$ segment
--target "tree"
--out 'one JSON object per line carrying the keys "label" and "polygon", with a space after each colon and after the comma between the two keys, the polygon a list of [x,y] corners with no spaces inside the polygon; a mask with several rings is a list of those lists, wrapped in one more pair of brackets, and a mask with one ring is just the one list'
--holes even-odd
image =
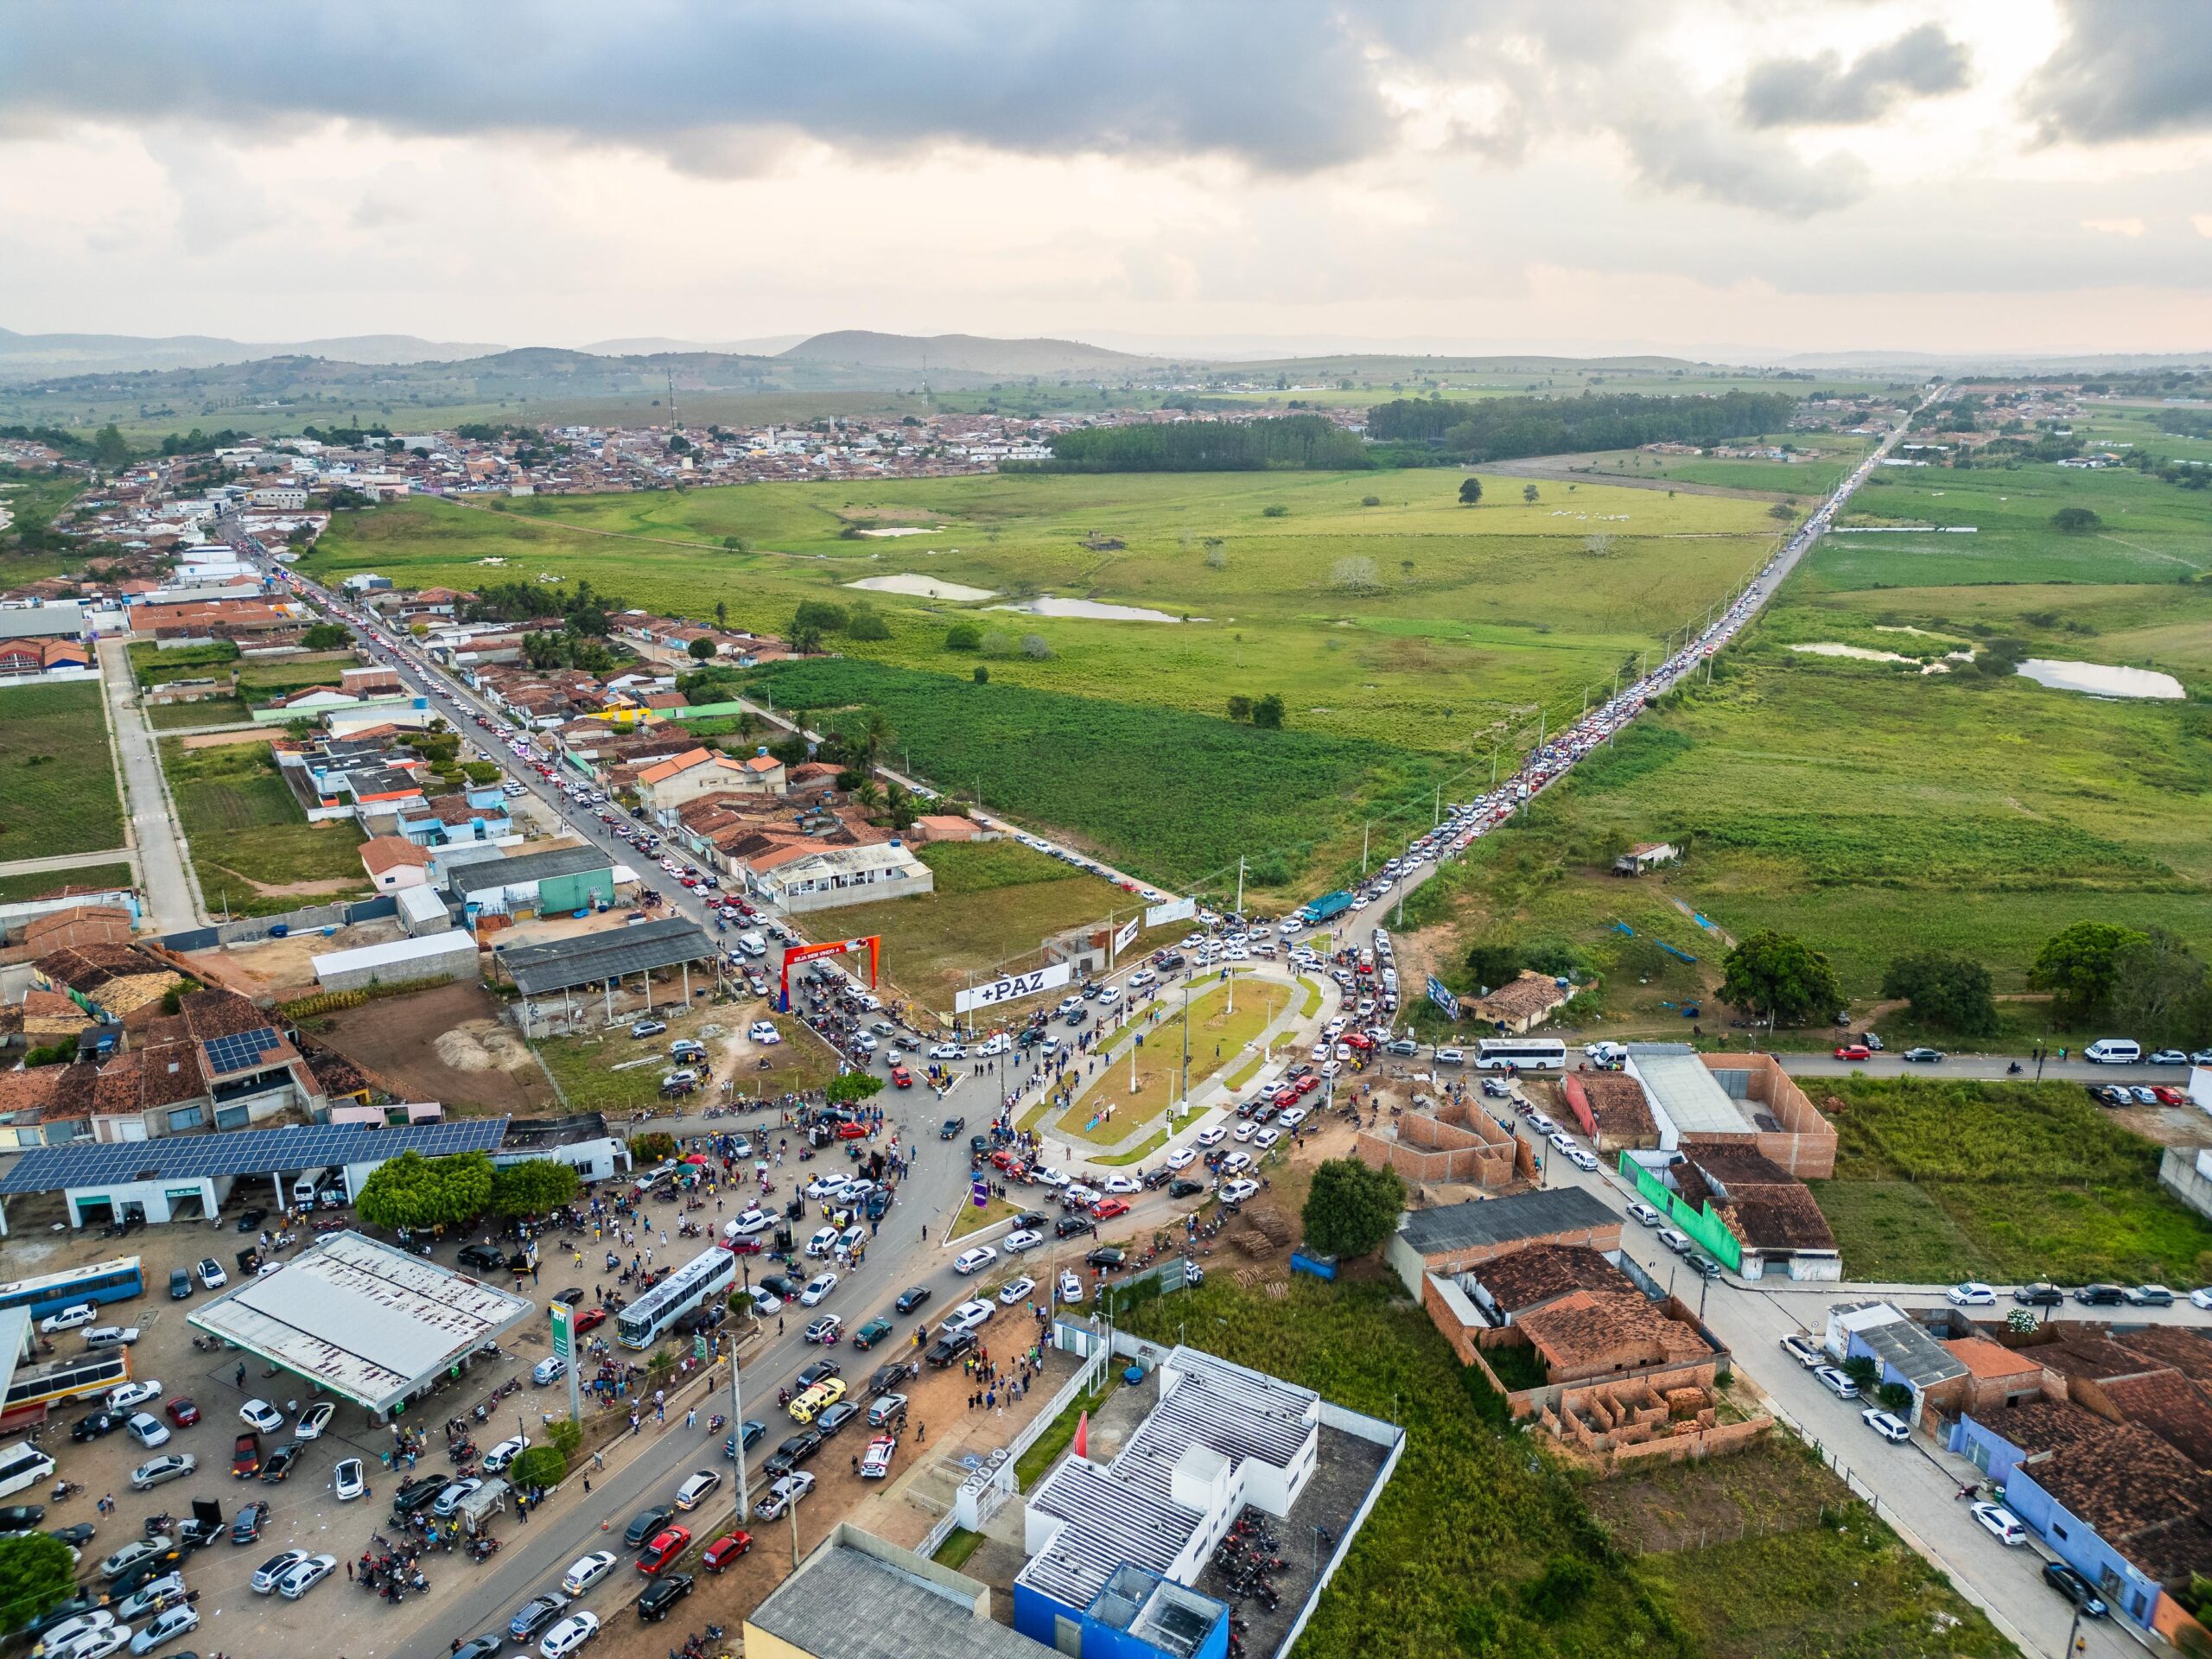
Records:
{"label": "tree", "polygon": [[574,1166],[553,1159],[532,1159],[496,1169],[493,1179],[489,1208],[504,1217],[540,1215],[575,1198],[580,1188],[580,1179]]}
{"label": "tree", "polygon": [[345,627],[333,623],[321,623],[310,627],[302,637],[302,646],[308,651],[326,651],[336,649],[346,645],[348,636]]}
{"label": "tree", "polygon": [[849,638],[858,640],[877,641],[891,639],[892,632],[885,619],[870,606],[863,604],[855,606],[850,614],[846,630]]}
{"label": "tree", "polygon": [[1034,633],[1022,635],[1018,646],[1024,656],[1033,660],[1049,659],[1052,654],[1049,642],[1043,636]]}
{"label": "tree", "polygon": [[2118,957],[2126,947],[2148,942],[2145,934],[2112,924],[2082,920],[2070,925],[2044,942],[2030,969],[2029,985],[2053,995],[2053,1013],[2063,1020],[2086,1020],[2104,1007],[2113,989]]}
{"label": "tree", "polygon": [[2140,942],[2123,946],[2114,957],[2111,1005],[2115,1020],[2147,1043],[2195,1042],[2200,1034],[2192,1016],[2202,1001],[2207,982],[2207,968],[2180,937],[2164,928],[2153,926]]}
{"label": "tree", "polygon": [[1226,707],[1228,718],[1234,721],[1248,721],[1252,718],[1253,701],[1249,696],[1232,695],[1227,700]]}
{"label": "tree", "polygon": [[1913,1396],[1910,1388],[1900,1382],[1885,1382],[1879,1385],[1876,1391],[1876,1398],[1878,1404],[1893,1414],[1902,1417],[1910,1409]]}
{"label": "tree", "polygon": [[9,1628],[21,1628],[66,1599],[73,1588],[74,1566],[70,1548],[44,1532],[29,1532],[0,1538],[0,1610]]}
{"label": "tree", "polygon": [[1278,694],[1269,693],[1255,700],[1252,706],[1252,719],[1255,726],[1267,729],[1280,729],[1283,727],[1286,712],[1283,700]]}
{"label": "tree", "polygon": [[556,1486],[566,1472],[569,1460],[560,1450],[550,1445],[532,1445],[516,1458],[507,1471],[511,1484],[521,1491],[549,1489]]}
{"label": "tree", "polygon": [[849,626],[849,616],[842,607],[824,601],[809,600],[799,601],[794,614],[794,626],[810,626],[822,633],[842,632]]}
{"label": "tree", "polygon": [[632,1137],[627,1144],[634,1162],[649,1165],[664,1161],[675,1157],[677,1147],[674,1136],[664,1132],[650,1132]]}
{"label": "tree", "polygon": [[564,1458],[572,1461],[581,1448],[582,1437],[581,1425],[562,1417],[545,1427],[545,1438],[549,1444],[559,1450]]}
{"label": "tree", "polygon": [[1483,493],[1483,487],[1479,479],[1471,474],[1463,479],[1459,489],[1459,502],[1464,506],[1472,506],[1479,504]]}
{"label": "tree", "polygon": [[713,607],[712,613],[717,628],[726,629],[728,625],[728,605],[726,600],[717,599]]}
{"label": "tree", "polygon": [[1876,1362],[1871,1356],[1861,1354],[1847,1358],[1840,1368],[1863,1393],[1872,1391],[1879,1381],[1879,1370]]}
{"label": "tree", "polygon": [[1333,587],[1357,594],[1373,593],[1380,588],[1379,569],[1374,558],[1362,556],[1347,556],[1337,560],[1332,566],[1331,579]]}
{"label": "tree", "polygon": [[93,460],[100,467],[111,471],[128,463],[131,456],[130,448],[115,423],[111,422],[96,434],[93,444]]}
{"label": "tree", "polygon": [[2065,534],[2076,535],[2091,533],[2101,527],[2101,517],[2093,510],[2080,506],[2069,506],[2059,509],[2051,515],[2050,522],[2054,528]]}
{"label": "tree", "polygon": [[1394,1232],[1405,1202],[1405,1185],[1395,1171],[1368,1166],[1355,1158],[1325,1160],[1316,1167],[1302,1216],[1306,1247],[1344,1258],[1366,1255],[1379,1248]]}
{"label": "tree", "polygon": [[989,671],[987,666],[979,664],[975,667],[971,677],[975,684],[987,684],[989,680]]}
{"label": "tree", "polygon": [[687,648],[687,653],[692,660],[702,663],[711,660],[717,655],[717,645],[710,637],[702,636],[692,640]]}
{"label": "tree", "polygon": [[1777,502],[1767,510],[1770,517],[1783,522],[1794,522],[1798,515],[1796,510],[1788,503]]}
{"label": "tree", "polygon": [[1892,959],[1881,986],[1883,996],[1906,999],[1916,1018],[1929,1026],[1970,1036],[1993,1036],[1999,1027],[1989,972],[1980,963],[1963,957],[1925,951]]}
{"label": "tree", "polygon": [[947,651],[969,652],[980,651],[982,647],[982,631],[976,623],[963,621],[951,625],[945,632],[944,647]]}
{"label": "tree", "polygon": [[437,1229],[468,1221],[486,1212],[492,1196],[494,1170],[489,1154],[475,1152],[427,1160],[411,1150],[378,1166],[365,1183],[356,1202],[357,1215],[371,1225],[391,1230]]}
{"label": "tree", "polygon": [[886,785],[884,794],[885,814],[893,830],[903,831],[911,826],[918,815],[916,797],[904,786],[894,782]]}
{"label": "tree", "polygon": [[677,1357],[665,1345],[656,1349],[650,1356],[646,1363],[646,1370],[657,1388],[664,1389],[677,1366]]}
{"label": "tree", "polygon": [[885,1087],[883,1078],[863,1073],[853,1072],[843,1074],[831,1080],[824,1090],[826,1099],[833,1103],[854,1103],[872,1097]]}
{"label": "tree", "polygon": [[1527,963],[1520,945],[1508,942],[1487,942],[1476,944],[1469,950],[1466,959],[1467,969],[1479,986],[1493,988],[1501,986],[1516,978]]}
{"label": "tree", "polygon": [[1522,493],[1524,504],[1533,505],[1538,501],[1540,493],[1537,486],[1533,483],[1524,485]]}
{"label": "tree", "polygon": [[801,654],[813,654],[822,651],[823,632],[817,627],[795,620],[790,630],[789,643],[793,650]]}
{"label": "tree", "polygon": [[1780,1025],[1797,1025],[1831,1014],[1841,1003],[1841,995],[1828,959],[1793,936],[1764,929],[1740,942],[1723,960],[1724,976],[1719,993],[1723,1001]]}

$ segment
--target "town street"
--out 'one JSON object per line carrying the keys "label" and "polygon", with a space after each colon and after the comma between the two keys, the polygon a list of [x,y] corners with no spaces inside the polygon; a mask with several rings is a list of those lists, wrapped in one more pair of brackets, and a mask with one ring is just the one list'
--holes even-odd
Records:
{"label": "town street", "polygon": [[182,841],[172,811],[155,741],[138,705],[124,639],[111,639],[99,641],[98,652],[128,823],[151,929],[157,933],[183,931],[200,924],[205,915],[188,869]]}

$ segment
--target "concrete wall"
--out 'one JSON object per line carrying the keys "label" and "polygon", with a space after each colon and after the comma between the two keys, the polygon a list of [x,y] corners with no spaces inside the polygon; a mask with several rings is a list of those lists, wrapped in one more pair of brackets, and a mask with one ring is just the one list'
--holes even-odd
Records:
{"label": "concrete wall", "polygon": [[[1759,1132],[1751,1140],[1759,1153],[1801,1179],[1822,1179],[1834,1175],[1837,1134],[1773,1056],[1766,1054],[1705,1053],[1700,1058],[1732,1098],[1746,1102],[1764,1111],[1782,1125],[1780,1132]],[[1699,1135],[1699,1141],[1734,1138]]]}
{"label": "concrete wall", "polygon": [[1354,1155],[1371,1166],[1393,1169],[1409,1182],[1455,1184],[1495,1188],[1535,1177],[1535,1156],[1526,1143],[1485,1113],[1463,1105],[1446,1104],[1434,1112],[1406,1112],[1393,1122],[1390,1134],[1363,1130],[1355,1137]]}
{"label": "concrete wall", "polygon": [[1743,1259],[1740,1243],[1709,1205],[1701,1210],[1693,1210],[1687,1202],[1630,1154],[1624,1152],[1620,1158],[1620,1172],[1635,1184],[1642,1196],[1724,1266],[1741,1271]]}
{"label": "concrete wall", "polygon": [[2212,1217],[2212,1148],[2190,1148],[2171,1146],[2163,1153],[2158,1174],[2159,1184],[2187,1206],[2207,1217]]}

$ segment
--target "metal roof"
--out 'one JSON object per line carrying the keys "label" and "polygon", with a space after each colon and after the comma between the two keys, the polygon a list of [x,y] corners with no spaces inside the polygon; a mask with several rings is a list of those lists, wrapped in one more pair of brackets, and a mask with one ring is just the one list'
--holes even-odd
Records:
{"label": "metal roof", "polygon": [[523,886],[566,875],[613,869],[613,857],[589,845],[578,845],[468,863],[454,871],[446,885],[454,899],[465,900],[467,893]]}
{"label": "metal roof", "polygon": [[717,952],[709,936],[696,924],[675,916],[544,943],[514,947],[498,951],[495,957],[524,994],[536,996],[689,962],[713,960]]}
{"label": "metal roof", "polygon": [[482,1344],[537,1312],[535,1304],[402,1250],[346,1230],[322,1237],[268,1276],[251,1278],[189,1313],[188,1322],[374,1411],[385,1410]]}
{"label": "metal roof", "polygon": [[1473,1247],[1507,1243],[1560,1233],[1618,1224],[1620,1217],[1600,1200],[1580,1187],[1561,1187],[1408,1212],[1398,1234],[1415,1252],[1426,1257]]}
{"label": "metal roof", "polygon": [[82,605],[73,601],[32,607],[0,608],[0,639],[35,638],[82,633],[86,626]]}
{"label": "metal roof", "polygon": [[1916,1389],[1966,1375],[1969,1368],[1923,1326],[1908,1317],[1860,1330],[1855,1333],[1878,1360]]}
{"label": "metal roof", "polygon": [[379,1161],[413,1150],[425,1156],[496,1149],[505,1135],[507,1117],[468,1119],[398,1128],[378,1128],[358,1124],[310,1126],[176,1135],[138,1142],[104,1144],[91,1142],[28,1149],[0,1178],[0,1195],[105,1187],[141,1181],[280,1173],[335,1165]]}
{"label": "metal roof", "polygon": [[1029,1510],[1065,1522],[1051,1542],[1031,1559],[1015,1579],[1065,1606],[1088,1609],[1125,1564],[1166,1574],[1207,1517],[1173,1498],[1174,1471],[1194,1450],[1234,1462],[1257,1461],[1280,1469],[1290,1469],[1319,1435],[1320,1402],[1316,1393],[1195,1350],[1178,1345],[1159,1365],[1162,1398],[1109,1466],[1071,1457],[1054,1470],[1029,1501]]}
{"label": "metal roof", "polygon": [[1752,1132],[1753,1125],[1691,1046],[1685,1044],[1628,1044],[1625,1067],[1641,1080],[1655,1111],[1674,1125],[1679,1135],[1714,1134],[1742,1135]]}

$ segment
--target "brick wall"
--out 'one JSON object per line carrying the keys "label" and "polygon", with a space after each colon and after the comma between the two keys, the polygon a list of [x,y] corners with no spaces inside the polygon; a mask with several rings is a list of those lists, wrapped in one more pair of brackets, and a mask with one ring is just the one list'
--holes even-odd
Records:
{"label": "brick wall", "polygon": [[1826,1179],[1834,1174],[1837,1133],[1772,1055],[1709,1053],[1700,1056],[1707,1068],[1716,1073],[1743,1073],[1745,1099],[1775,1119],[1782,1127],[1781,1131],[1758,1134],[1754,1141],[1760,1154],[1802,1179]]}

